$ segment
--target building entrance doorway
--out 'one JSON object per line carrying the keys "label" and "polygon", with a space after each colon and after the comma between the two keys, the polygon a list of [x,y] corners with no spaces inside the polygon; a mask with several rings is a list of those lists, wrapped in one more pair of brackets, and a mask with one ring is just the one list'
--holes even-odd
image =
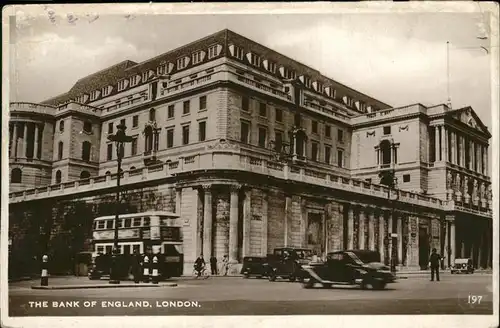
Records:
{"label": "building entrance doorway", "polygon": [[419,265],[422,270],[426,269],[428,265],[429,258],[430,252],[429,233],[428,232],[427,226],[424,226],[420,225],[419,228]]}
{"label": "building entrance doorway", "polygon": [[318,213],[308,213],[308,223],[306,236],[307,238],[307,247],[313,250],[313,254],[318,255],[318,256],[322,255],[325,250],[325,244],[324,227],[322,215]]}

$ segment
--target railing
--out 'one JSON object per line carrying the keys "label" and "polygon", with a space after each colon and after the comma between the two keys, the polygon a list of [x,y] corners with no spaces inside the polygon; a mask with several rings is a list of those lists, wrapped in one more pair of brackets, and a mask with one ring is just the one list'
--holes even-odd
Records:
{"label": "railing", "polygon": [[[273,94],[277,96],[291,100],[291,95],[285,92],[271,87],[264,84],[248,78],[235,74],[236,76],[237,76],[237,80],[244,83]],[[231,74],[234,74],[234,73],[231,72]]]}
{"label": "railing", "polygon": [[58,107],[58,112],[60,112],[66,110],[73,110],[80,111],[85,113],[87,112],[91,112],[97,115],[101,113],[103,109],[82,104],[75,102],[70,102],[65,104]]}
{"label": "railing", "polygon": [[311,102],[304,102],[304,107],[309,108],[315,111],[317,111],[343,121],[344,122],[349,122],[350,118],[349,116],[341,114],[334,110]]}
{"label": "railing", "polygon": [[386,119],[390,117],[398,117],[404,115],[414,114],[419,113],[426,113],[427,109],[423,105],[419,104],[415,104],[411,105],[397,108],[393,108],[381,110],[371,113],[359,115],[351,118],[351,123],[354,124],[365,123],[363,122],[371,121],[378,118],[382,119]]}

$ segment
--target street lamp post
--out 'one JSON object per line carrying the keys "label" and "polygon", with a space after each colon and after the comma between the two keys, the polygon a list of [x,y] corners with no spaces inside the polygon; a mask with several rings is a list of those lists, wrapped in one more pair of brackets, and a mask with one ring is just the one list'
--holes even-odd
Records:
{"label": "street lamp post", "polygon": [[118,166],[117,173],[116,209],[114,224],[114,248],[112,254],[112,261],[110,269],[110,277],[109,284],[118,284],[120,283],[117,265],[117,259],[119,251],[118,246],[118,226],[120,210],[120,188],[121,176],[122,172],[121,167],[124,150],[124,144],[133,140],[133,137],[125,135],[126,126],[124,124],[120,124],[117,126],[117,130],[116,134],[107,136],[109,140],[114,142],[116,146],[117,150],[117,162]]}

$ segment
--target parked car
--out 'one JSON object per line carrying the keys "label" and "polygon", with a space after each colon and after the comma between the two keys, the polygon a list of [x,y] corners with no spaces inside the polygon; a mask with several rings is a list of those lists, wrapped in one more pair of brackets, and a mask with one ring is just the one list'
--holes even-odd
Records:
{"label": "parked car", "polygon": [[453,266],[451,268],[451,274],[456,273],[464,273],[469,274],[469,273],[473,274],[474,273],[474,269],[472,259],[468,258],[457,258],[459,259],[455,259]]}
{"label": "parked car", "polygon": [[302,281],[304,276],[304,272],[301,266],[308,263],[312,260],[313,254],[312,250],[304,248],[286,247],[282,248],[275,248],[273,254],[268,254],[267,261],[268,269],[268,277],[269,281],[274,281],[279,277],[293,281],[297,280]]}
{"label": "parked car", "polygon": [[248,278],[251,276],[256,276],[257,278],[268,277],[268,272],[267,257],[248,256],[243,258],[243,263],[241,271],[241,274],[243,274],[244,278]]}
{"label": "parked car", "polygon": [[335,251],[327,254],[327,260],[323,263],[312,263],[302,266],[307,275],[302,284],[304,288],[310,288],[314,287],[316,283],[320,283],[324,287],[328,288],[334,285],[357,285],[364,289],[369,285],[374,289],[384,289],[388,283],[394,283],[397,277],[391,272],[389,267],[380,262],[380,257],[379,253],[375,251],[359,250]]}

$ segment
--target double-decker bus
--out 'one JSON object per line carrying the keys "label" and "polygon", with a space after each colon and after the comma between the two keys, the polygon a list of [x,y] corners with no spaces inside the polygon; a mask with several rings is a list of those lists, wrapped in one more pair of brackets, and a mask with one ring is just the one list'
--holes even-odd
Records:
{"label": "double-decker bus", "polygon": [[[127,276],[131,273],[133,257],[134,254],[148,255],[150,264],[154,256],[158,256],[160,273],[163,278],[178,277],[182,275],[183,265],[182,234],[179,216],[174,213],[159,211],[148,212],[119,215],[118,224],[118,243],[120,268],[121,276]],[[114,233],[115,215],[95,218],[93,224],[93,256],[96,267],[100,267],[98,276],[105,275],[109,272],[110,261],[114,243]]]}

